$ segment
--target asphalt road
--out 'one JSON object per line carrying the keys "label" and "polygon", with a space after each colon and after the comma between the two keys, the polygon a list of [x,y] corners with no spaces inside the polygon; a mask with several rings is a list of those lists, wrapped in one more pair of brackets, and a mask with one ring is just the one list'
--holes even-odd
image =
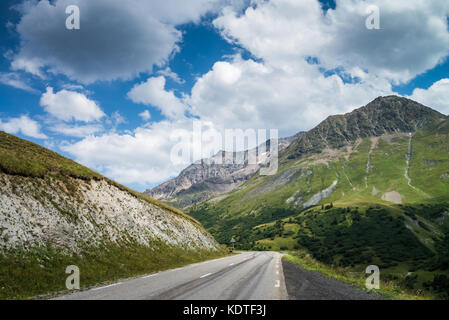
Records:
{"label": "asphalt road", "polygon": [[99,300],[103,299],[114,300],[125,300],[129,299],[138,300],[225,300],[280,300],[288,298],[282,269],[281,254],[276,252],[247,252],[232,256],[199,263],[176,269],[169,270],[117,283],[112,285],[94,288],[55,298],[58,299],[81,300]]}

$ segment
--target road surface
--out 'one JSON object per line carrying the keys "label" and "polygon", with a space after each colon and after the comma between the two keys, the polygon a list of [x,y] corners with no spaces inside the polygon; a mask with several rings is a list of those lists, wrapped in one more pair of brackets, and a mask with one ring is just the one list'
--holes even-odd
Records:
{"label": "road surface", "polygon": [[237,255],[195,264],[180,268],[165,271],[109,285],[58,297],[55,299],[84,300],[99,300],[103,299],[114,300],[126,300],[130,299],[137,300],[218,300],[282,300],[288,298],[282,269],[281,254],[276,252],[245,252]]}

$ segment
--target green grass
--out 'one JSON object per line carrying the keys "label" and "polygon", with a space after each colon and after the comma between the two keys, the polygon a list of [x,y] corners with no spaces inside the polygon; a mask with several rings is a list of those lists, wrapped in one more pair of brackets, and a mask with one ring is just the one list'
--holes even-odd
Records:
{"label": "green grass", "polygon": [[38,177],[42,178],[47,174],[58,174],[70,176],[83,179],[102,179],[103,177],[97,173],[79,164],[56,153],[31,142],[20,139],[4,132],[0,131],[0,171],[12,175],[18,175],[32,177]]}
{"label": "green grass", "polygon": [[441,178],[442,174],[449,173],[449,134],[445,133],[434,133],[418,132],[413,139],[413,150],[414,154],[410,164],[410,176],[413,185],[433,196],[447,197],[449,193],[449,179],[445,179]]}
{"label": "green grass", "polygon": [[295,239],[291,238],[280,237],[276,237],[272,240],[268,239],[264,239],[256,241],[256,246],[260,247],[261,248],[266,248],[266,250],[271,250],[276,251],[287,250],[285,249],[291,248],[295,246],[297,242]]}
{"label": "green grass", "polygon": [[99,284],[115,282],[120,279],[132,277],[187,265],[193,263],[224,256],[228,254],[223,248],[215,252],[203,250],[191,250],[169,245],[162,242],[155,241],[151,247],[127,243],[121,245],[115,244],[109,244],[99,248],[86,248],[83,253],[70,255],[61,250],[50,247],[36,247],[25,251],[15,250],[0,255],[0,299],[27,299],[40,295],[65,291],[65,280],[70,275],[65,274],[66,266],[75,265],[80,268],[80,284],[83,289]]}

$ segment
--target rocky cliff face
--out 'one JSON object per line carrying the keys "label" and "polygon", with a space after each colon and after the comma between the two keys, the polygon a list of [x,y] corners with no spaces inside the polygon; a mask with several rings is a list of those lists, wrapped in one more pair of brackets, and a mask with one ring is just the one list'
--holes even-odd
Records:
{"label": "rocky cliff face", "polygon": [[153,241],[162,241],[167,244],[192,249],[217,249],[217,244],[213,238],[200,227],[185,218],[166,211],[110,184],[104,180],[86,180],[68,178],[63,181],[50,177],[43,179],[29,178],[0,174],[0,249],[29,248],[48,245],[74,252],[80,252],[82,248],[98,246],[103,243],[120,243],[131,242],[150,247]]}
{"label": "rocky cliff face", "polygon": [[[256,148],[242,152],[227,152],[223,151],[208,159],[204,159],[191,165],[184,170],[176,177],[158,186],[144,193],[156,199],[173,201],[178,207],[184,207],[196,202],[210,198],[212,196],[228,192],[239,186],[253,176],[260,168],[260,166],[266,163],[270,156],[270,145],[271,141],[269,141],[266,148],[267,152],[259,154],[260,146]],[[291,137],[279,139],[278,144],[279,151],[284,150],[299,134]],[[258,163],[253,163],[247,159],[252,155],[258,155]],[[243,159],[244,161],[236,161],[236,159]]]}

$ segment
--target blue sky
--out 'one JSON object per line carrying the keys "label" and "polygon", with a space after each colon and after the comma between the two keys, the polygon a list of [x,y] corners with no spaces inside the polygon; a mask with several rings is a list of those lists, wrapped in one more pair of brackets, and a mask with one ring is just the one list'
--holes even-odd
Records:
{"label": "blue sky", "polygon": [[[132,8],[117,0],[96,0],[96,6],[86,0],[32,1],[25,5],[20,1],[5,0],[0,3],[0,129],[49,148],[140,191],[155,186],[180,172],[187,164],[174,164],[170,157],[171,150],[178,142],[170,136],[177,132],[186,137],[190,137],[193,119],[204,121],[209,129],[218,131],[228,128],[278,129],[282,137],[309,129],[331,114],[348,112],[367,103],[379,95],[396,94],[407,96],[447,114],[449,110],[449,38],[448,23],[449,5],[444,1],[437,0],[431,3],[400,0],[393,6],[384,0],[372,1],[380,10],[380,29],[366,30],[365,21],[370,15],[365,1],[285,0],[256,1],[236,0],[148,1],[137,0]],[[70,3],[80,6],[81,30],[67,30],[65,9]]]}

